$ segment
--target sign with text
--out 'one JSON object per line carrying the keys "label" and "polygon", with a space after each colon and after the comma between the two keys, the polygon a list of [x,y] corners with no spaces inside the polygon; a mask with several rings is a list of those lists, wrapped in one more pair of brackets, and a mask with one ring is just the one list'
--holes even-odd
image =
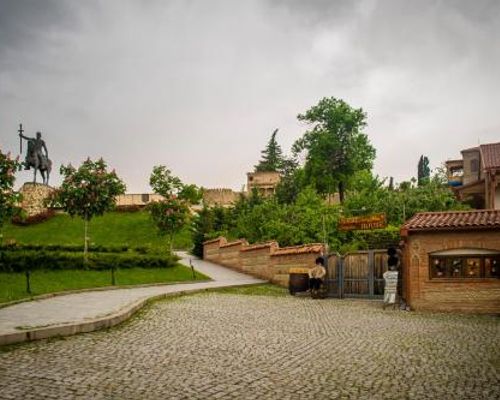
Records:
{"label": "sign with text", "polygon": [[381,229],[387,226],[386,214],[382,213],[367,216],[353,217],[345,218],[341,218],[339,222],[339,230],[343,231],[360,230]]}

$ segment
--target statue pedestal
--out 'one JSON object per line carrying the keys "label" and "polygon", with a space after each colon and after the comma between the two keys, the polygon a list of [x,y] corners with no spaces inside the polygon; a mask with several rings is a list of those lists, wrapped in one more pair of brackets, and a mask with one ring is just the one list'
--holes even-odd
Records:
{"label": "statue pedestal", "polygon": [[25,183],[19,191],[22,196],[21,207],[26,214],[26,217],[31,217],[40,214],[45,213],[48,209],[45,203],[47,199],[51,196],[55,189],[47,185],[42,184],[38,183]]}

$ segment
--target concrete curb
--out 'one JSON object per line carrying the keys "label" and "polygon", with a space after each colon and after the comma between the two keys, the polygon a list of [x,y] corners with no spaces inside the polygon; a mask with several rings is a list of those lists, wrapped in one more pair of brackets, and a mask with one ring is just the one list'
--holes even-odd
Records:
{"label": "concrete curb", "polygon": [[89,292],[109,291],[123,289],[130,289],[146,287],[162,286],[166,286],[178,284],[185,284],[202,283],[213,282],[213,279],[206,279],[202,280],[192,280],[182,281],[162,282],[146,284],[128,285],[123,285],[107,286],[88,288],[77,289],[48,293],[43,294],[2,303],[0,303],[0,309],[25,302],[41,300],[61,296]]}
{"label": "concrete curb", "polygon": [[180,296],[223,288],[249,286],[263,284],[259,283],[224,285],[206,288],[197,288],[184,290],[156,295],[139,300],[122,308],[122,309],[115,313],[83,322],[76,322],[64,324],[24,330],[15,333],[0,335],[0,346],[8,345],[55,337],[61,337],[90,332],[98,330],[112,327],[121,323],[128,319],[139,310],[148,304],[152,302],[170,297]]}

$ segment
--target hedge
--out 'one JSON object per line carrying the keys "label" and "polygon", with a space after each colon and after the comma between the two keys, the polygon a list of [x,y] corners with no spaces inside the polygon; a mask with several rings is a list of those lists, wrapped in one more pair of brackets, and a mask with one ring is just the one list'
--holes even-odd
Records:
{"label": "hedge", "polygon": [[353,241],[358,243],[359,249],[385,249],[392,246],[397,247],[400,241],[400,228],[393,226],[389,226],[385,229],[381,229],[362,231],[355,231],[353,234]]}
{"label": "hedge", "polygon": [[179,257],[166,255],[152,254],[147,255],[128,253],[89,253],[87,262],[85,264],[82,253],[71,252],[43,251],[29,250],[6,250],[0,252],[0,272],[20,272],[28,270],[42,269],[51,270],[74,269],[91,269],[100,270],[113,268],[131,268],[135,267],[148,268],[169,268],[175,266]]}
{"label": "hedge", "polygon": [[114,209],[114,211],[119,212],[130,213],[134,212],[138,212],[144,209],[145,207],[145,205],[119,205],[121,206],[116,206]]}
{"label": "hedge", "polygon": [[[51,244],[29,244],[12,243],[8,244],[0,245],[0,251],[4,250],[9,251],[24,251],[22,250],[45,251],[78,252],[83,252],[83,245]],[[143,246],[131,248],[127,245],[115,246],[91,245],[89,248],[89,252],[114,253],[119,253],[126,252],[130,250],[143,254],[148,253],[149,249]]]}

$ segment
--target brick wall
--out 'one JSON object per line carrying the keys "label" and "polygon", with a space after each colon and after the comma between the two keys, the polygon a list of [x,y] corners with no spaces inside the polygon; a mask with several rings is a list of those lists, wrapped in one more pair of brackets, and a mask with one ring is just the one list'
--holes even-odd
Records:
{"label": "brick wall", "polygon": [[244,272],[257,277],[271,281],[282,286],[288,286],[289,274],[289,269],[295,267],[302,267],[313,268],[316,258],[322,254],[324,250],[323,245],[319,244],[313,244],[280,248],[277,242],[269,242],[250,245],[244,240],[240,240],[232,242],[229,242],[223,237],[204,242],[204,259]]}
{"label": "brick wall", "polygon": [[249,243],[243,240],[232,242],[220,245],[219,250],[219,264],[239,270],[241,265],[240,254],[241,249]]}
{"label": "brick wall", "polygon": [[403,292],[409,305],[416,310],[449,311],[483,313],[500,313],[500,279],[490,279],[438,280],[429,278],[429,254],[439,251],[466,248],[477,249],[496,250],[500,252],[500,232],[487,230],[471,232],[411,232],[407,238],[404,253],[404,270]]}
{"label": "brick wall", "polygon": [[284,253],[273,254],[271,261],[272,280],[273,282],[282,286],[288,286],[289,276],[289,268],[304,267],[312,268],[315,264],[316,258],[321,255],[321,252],[287,254],[285,249]]}

